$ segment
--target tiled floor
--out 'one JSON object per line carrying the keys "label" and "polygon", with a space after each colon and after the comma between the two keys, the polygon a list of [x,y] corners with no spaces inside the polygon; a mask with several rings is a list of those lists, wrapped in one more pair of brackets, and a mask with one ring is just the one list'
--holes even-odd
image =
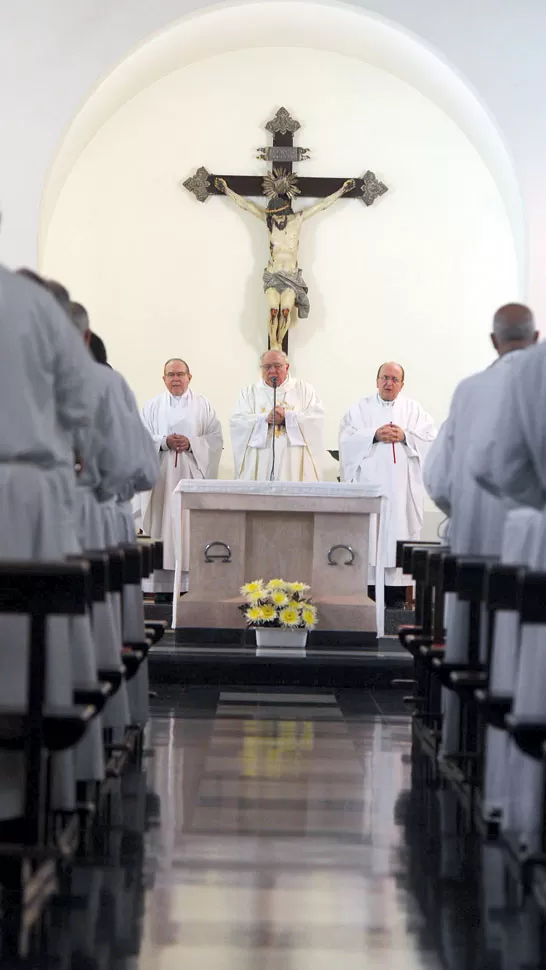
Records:
{"label": "tiled floor", "polygon": [[147,777],[136,775],[125,780],[123,810],[114,800],[114,830],[95,848],[96,864],[78,869],[63,905],[59,905],[32,968],[54,967],[58,970],[324,970],[375,968],[394,970],[526,970],[541,967],[541,921],[532,909],[519,910],[506,896],[500,856],[495,846],[481,852],[474,842],[457,834],[457,809],[445,794],[425,788],[418,760],[412,764],[409,721],[398,693],[377,691],[305,692],[161,688],[154,707]]}

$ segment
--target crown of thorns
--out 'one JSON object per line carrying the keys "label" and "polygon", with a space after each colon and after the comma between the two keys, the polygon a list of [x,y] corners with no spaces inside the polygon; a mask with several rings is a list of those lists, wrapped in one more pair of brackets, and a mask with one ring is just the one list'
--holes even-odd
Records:
{"label": "crown of thorns", "polygon": [[276,215],[284,213],[292,213],[292,208],[290,200],[278,198],[272,198],[267,205],[267,213]]}

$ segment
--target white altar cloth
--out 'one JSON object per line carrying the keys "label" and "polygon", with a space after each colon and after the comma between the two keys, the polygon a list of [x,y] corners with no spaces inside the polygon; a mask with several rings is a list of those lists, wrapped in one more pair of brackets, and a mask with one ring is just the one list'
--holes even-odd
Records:
{"label": "white altar cloth", "polygon": [[[388,534],[390,504],[381,486],[346,483],[320,482],[259,482],[236,480],[214,480],[182,479],[173,492],[173,523],[177,553],[173,601],[173,628],[176,624],[177,602],[180,594],[183,574],[189,571],[189,512],[184,510],[184,494],[206,493],[245,494],[252,495],[297,497],[366,498],[381,498],[381,507],[377,532],[376,597],[377,638],[384,636],[384,555]],[[183,515],[186,521],[183,529]]]}

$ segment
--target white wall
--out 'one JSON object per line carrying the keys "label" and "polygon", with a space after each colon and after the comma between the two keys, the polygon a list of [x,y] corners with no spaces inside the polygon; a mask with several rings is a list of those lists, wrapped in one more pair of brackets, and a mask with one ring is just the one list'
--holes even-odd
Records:
{"label": "white wall", "polygon": [[[132,49],[150,35],[191,11],[208,7],[204,0],[135,0],[59,0],[20,0],[16,3],[0,2],[0,59],[3,83],[0,87],[0,127],[3,150],[0,154],[0,202],[5,217],[0,241],[0,258],[11,265],[36,262],[39,205],[46,175],[64,131],[93,87]],[[546,308],[546,290],[543,279],[546,244],[543,227],[546,222],[546,191],[543,175],[546,165],[546,128],[543,123],[543,93],[546,88],[546,61],[543,44],[546,33],[546,5],[536,0],[461,0],[457,5],[450,0],[354,0],[345,4],[337,1],[336,8],[370,11],[388,19],[438,53],[472,88],[497,123],[514,161],[527,215],[530,276],[529,298],[541,316]]]}
{"label": "white wall", "polygon": [[[488,361],[487,324],[496,305],[518,292],[518,266],[509,218],[490,172],[465,135],[436,105],[393,75],[361,61],[325,51],[263,48],[221,54],[189,65],[145,87],[114,112],[77,158],[53,206],[43,248],[43,269],[64,281],[90,309],[94,328],[105,337],[114,363],[126,374],[141,401],[159,391],[162,361],[176,353],[190,360],[197,387],[212,398],[226,427],[239,385],[254,378],[256,358],[265,345],[265,313],[260,278],[268,256],[264,225],[216,197],[202,206],[178,184],[201,163],[218,172],[263,172],[264,164],[251,160],[255,149],[268,141],[262,126],[279,104],[286,103],[304,126],[298,142],[312,149],[312,159],[299,165],[306,174],[358,175],[371,166],[392,190],[369,210],[357,201],[345,201],[305,226],[300,255],[313,305],[309,321],[300,321],[291,338],[294,371],[315,385],[326,405],[328,445],[335,448],[339,418],[352,401],[372,389],[378,362],[391,357],[401,359],[407,370],[407,392],[416,395],[439,421],[444,417],[455,381]],[[221,472],[231,475],[228,451]]]}

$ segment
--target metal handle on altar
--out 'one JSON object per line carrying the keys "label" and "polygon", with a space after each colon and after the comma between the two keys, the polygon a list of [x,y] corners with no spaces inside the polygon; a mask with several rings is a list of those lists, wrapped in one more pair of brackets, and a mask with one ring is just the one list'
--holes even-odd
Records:
{"label": "metal handle on altar", "polygon": [[331,566],[336,566],[341,564],[333,558],[333,554],[338,550],[346,550],[350,557],[345,559],[344,566],[353,566],[355,559],[355,554],[353,550],[350,546],[342,544],[336,544],[329,549],[327,554],[328,564]]}
{"label": "metal handle on altar", "polygon": [[[232,553],[229,545],[220,541],[214,541],[205,545],[204,554],[204,559],[206,563],[212,563],[215,561],[220,561],[224,563],[231,563]],[[217,547],[221,547],[226,551],[223,553],[210,554],[210,550],[217,546]]]}

